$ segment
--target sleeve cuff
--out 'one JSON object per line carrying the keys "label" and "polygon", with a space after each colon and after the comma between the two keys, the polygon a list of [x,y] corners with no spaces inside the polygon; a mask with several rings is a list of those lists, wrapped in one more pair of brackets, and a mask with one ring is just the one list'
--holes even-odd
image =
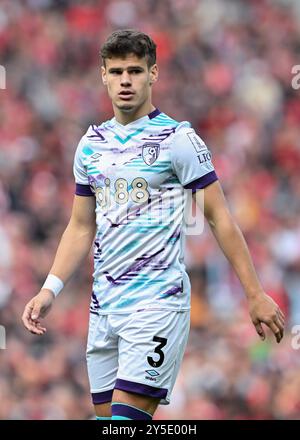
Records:
{"label": "sleeve cuff", "polygon": [[76,187],[75,192],[76,195],[89,197],[90,196],[94,196],[94,194],[91,190],[91,189],[89,185],[84,185],[76,183]]}
{"label": "sleeve cuff", "polygon": [[207,186],[217,180],[218,180],[218,178],[215,171],[212,171],[184,186],[185,189],[192,189],[192,193],[196,192],[196,190],[205,188]]}

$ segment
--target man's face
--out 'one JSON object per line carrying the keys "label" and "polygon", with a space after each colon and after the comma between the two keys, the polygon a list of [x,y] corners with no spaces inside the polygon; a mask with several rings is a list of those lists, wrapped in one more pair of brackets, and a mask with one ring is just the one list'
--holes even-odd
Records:
{"label": "man's face", "polygon": [[102,77],[103,83],[107,86],[108,92],[114,106],[118,108],[119,110],[127,112],[133,111],[143,105],[147,100],[151,101],[151,85],[157,80],[158,72],[157,66],[156,64],[150,67],[148,67],[146,58],[138,58],[136,55],[132,54],[125,57],[127,58],[116,58],[106,59],[106,67],[102,66]]}

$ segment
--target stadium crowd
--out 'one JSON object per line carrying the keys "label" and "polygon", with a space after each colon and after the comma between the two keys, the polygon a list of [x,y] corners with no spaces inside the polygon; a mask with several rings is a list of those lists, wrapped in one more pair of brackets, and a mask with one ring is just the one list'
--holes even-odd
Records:
{"label": "stadium crowd", "polygon": [[109,33],[116,28],[135,27],[151,35],[157,43],[160,78],[154,89],[154,104],[177,120],[189,120],[212,151],[214,164],[232,210],[244,233],[264,288],[280,305],[286,316],[286,334],[279,346],[269,331],[266,342],[260,341],[250,320],[241,287],[217,245],[207,225],[201,235],[187,238],[186,263],[192,282],[192,317],[190,339],[170,405],[158,409],[155,419],[300,419],[300,353],[292,327],[300,323],[300,91],[292,87],[292,66],[300,64],[300,2],[296,0],[145,0],[85,0],[0,0],[0,61],[6,70],[6,89],[0,90],[0,323],[6,330],[6,349],[0,350],[0,419],[87,419],[93,417],[85,363],[85,349],[92,274],[92,257],[68,284],[45,321],[48,331],[44,337],[31,336],[22,326],[21,317],[25,303],[38,292],[48,272],[61,234],[68,220],[74,191],[72,163],[77,143],[89,124],[108,119],[112,116],[111,104],[100,81],[99,47]]}

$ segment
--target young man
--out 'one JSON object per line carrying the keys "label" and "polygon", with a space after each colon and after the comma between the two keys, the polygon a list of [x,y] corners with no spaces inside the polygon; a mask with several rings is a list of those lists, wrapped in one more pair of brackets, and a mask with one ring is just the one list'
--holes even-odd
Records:
{"label": "young man", "polygon": [[266,337],[261,323],[268,325],[275,335],[277,342],[283,337],[284,317],[278,306],[263,290],[258,280],[243,236],[230,214],[206,146],[187,122],[177,122],[153,106],[151,99],[152,85],[158,80],[158,68],[156,62],[156,46],[149,36],[133,30],[114,31],[102,48],[102,79],[112,101],[114,117],[98,126],[92,125],[81,139],[76,152],[74,164],[76,192],[70,221],[62,237],[51,270],[41,291],[27,304],[22,318],[26,329],[41,336],[46,330],[39,321],[49,312],[55,297],[88,254],[93,241],[95,246],[94,257],[95,266],[87,351],[87,363],[92,396],[97,418],[128,419],[151,419],[159,403],[168,404],[186,345],[189,331],[190,286],[184,263],[184,241],[183,226],[184,188],[189,189],[199,204],[198,196],[204,192],[204,214],[222,250],[232,265],[242,284],[248,301],[251,319],[262,340]]}

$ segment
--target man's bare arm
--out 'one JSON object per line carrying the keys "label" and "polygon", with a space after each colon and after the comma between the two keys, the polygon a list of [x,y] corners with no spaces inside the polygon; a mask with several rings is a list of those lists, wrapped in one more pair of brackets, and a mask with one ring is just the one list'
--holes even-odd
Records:
{"label": "man's bare arm", "polygon": [[76,196],[75,194],[74,199],[73,206],[70,220],[63,234],[56,253],[54,261],[49,273],[53,274],[60,278],[65,284],[68,280],[75,272],[84,258],[86,258],[90,250],[95,234],[96,229],[95,206],[95,197],[90,197]]}
{"label": "man's bare arm", "polygon": [[221,187],[218,180],[202,190],[196,192],[194,197],[200,208],[202,204],[200,198],[204,197],[204,214],[217,241],[224,254],[230,262],[241,282],[248,300],[250,316],[258,334],[263,339],[265,339],[265,333],[260,323],[265,323],[273,332],[278,343],[282,339],[284,328],[284,315],[276,303],[264,291],[258,279],[246,242],[240,229],[234,220],[230,212]]}
{"label": "man's bare arm", "polygon": [[[90,250],[95,234],[96,228],[95,205],[95,197],[75,196],[74,196],[71,218],[63,234],[58,247],[50,273],[60,278],[65,284],[77,270],[81,263],[87,256]],[[24,326],[31,332],[35,334],[45,334],[46,328],[41,325],[40,318],[44,317],[50,310],[54,300],[54,293],[47,289],[41,289],[39,293],[29,301],[25,308],[22,318]]]}

